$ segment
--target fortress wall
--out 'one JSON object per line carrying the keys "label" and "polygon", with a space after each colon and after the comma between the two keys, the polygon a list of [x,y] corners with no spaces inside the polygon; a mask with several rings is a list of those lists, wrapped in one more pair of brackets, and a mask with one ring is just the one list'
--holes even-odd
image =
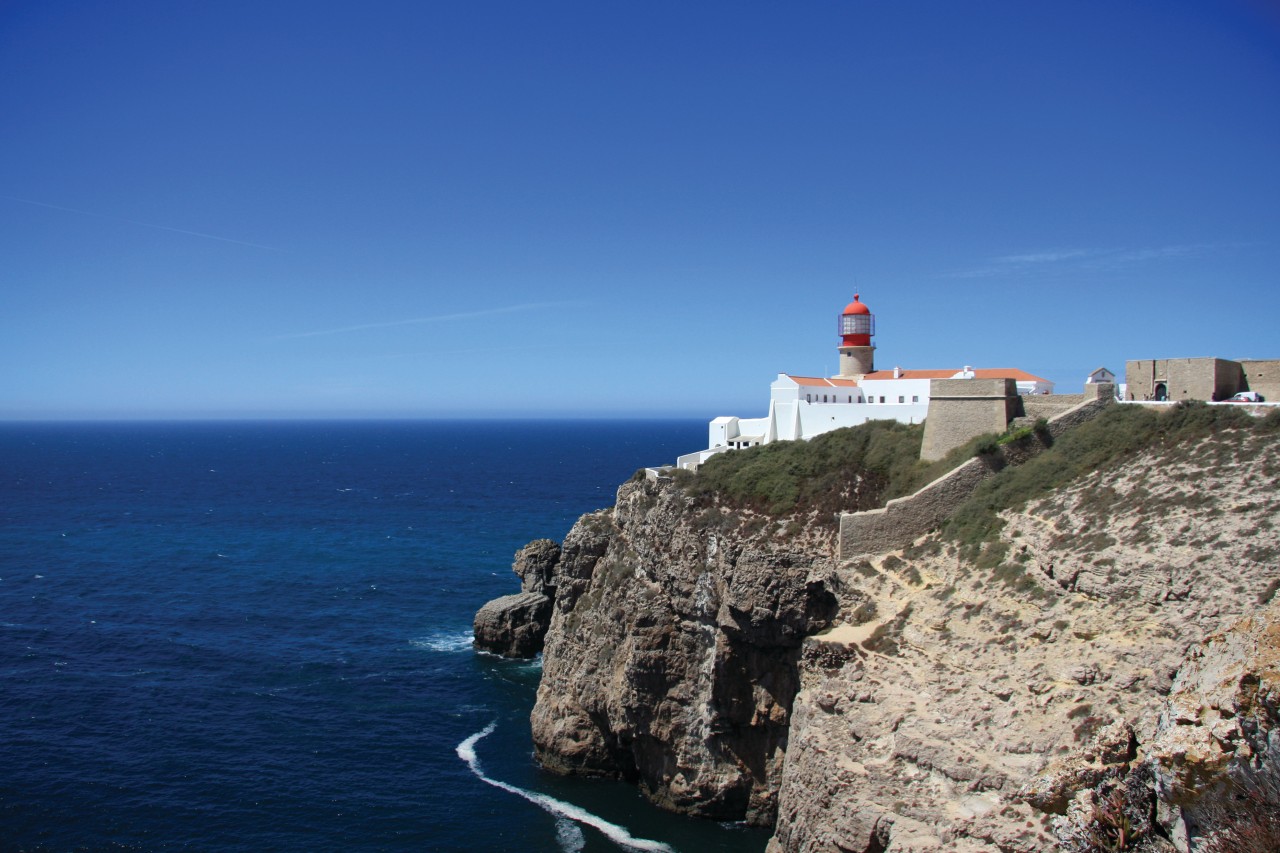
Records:
{"label": "fortress wall", "polygon": [[1083,393],[1054,395],[1023,395],[1020,399],[1022,410],[1021,414],[1034,420],[1041,418],[1050,419],[1085,401],[1086,397]]}
{"label": "fortress wall", "polygon": [[931,381],[929,405],[920,459],[935,461],[944,458],[948,452],[975,437],[987,433],[1002,433],[1015,415],[1019,400],[1014,379],[949,379]]}
{"label": "fortress wall", "polygon": [[1106,407],[1114,403],[1115,386],[1111,383],[1087,387],[1084,401],[1051,419],[1047,427],[1049,438],[1047,443],[1034,436],[1023,442],[1001,446],[996,454],[971,459],[909,496],[892,500],[883,508],[841,515],[837,547],[837,558],[842,561],[861,554],[879,554],[905,547],[926,533],[938,527],[983,481],[1009,465],[1017,465],[1038,454],[1055,439],[1071,429],[1098,416]]}
{"label": "fortress wall", "polygon": [[1176,358],[1163,359],[1134,360],[1126,363],[1126,383],[1132,399],[1138,401],[1156,399],[1156,384],[1165,383],[1168,401],[1199,400],[1208,401],[1226,399],[1241,389],[1244,378],[1240,363],[1219,358]]}
{"label": "fortress wall", "polygon": [[1244,384],[1241,390],[1250,390],[1259,393],[1269,402],[1280,402],[1280,360],[1242,360],[1238,363],[1242,369]]}
{"label": "fortress wall", "polygon": [[1212,359],[1213,365],[1214,386],[1212,396],[1201,399],[1210,400],[1223,400],[1228,399],[1239,391],[1245,388],[1244,374],[1241,366],[1238,362],[1216,358]]}

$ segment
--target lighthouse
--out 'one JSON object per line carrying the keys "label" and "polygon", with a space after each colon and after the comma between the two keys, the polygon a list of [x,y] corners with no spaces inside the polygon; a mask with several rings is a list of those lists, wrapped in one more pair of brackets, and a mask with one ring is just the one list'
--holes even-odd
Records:
{"label": "lighthouse", "polygon": [[871,343],[871,339],[874,334],[874,316],[866,305],[860,302],[859,294],[855,294],[853,301],[847,305],[838,319],[838,331],[842,340],[839,350],[839,373],[837,378],[858,378],[874,372],[874,347]]}

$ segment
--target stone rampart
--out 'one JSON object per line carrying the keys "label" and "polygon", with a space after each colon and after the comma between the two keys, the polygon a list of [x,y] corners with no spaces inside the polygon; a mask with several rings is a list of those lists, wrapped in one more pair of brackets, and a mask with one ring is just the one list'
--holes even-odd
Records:
{"label": "stone rampart", "polygon": [[943,458],[953,449],[982,434],[1004,432],[1009,422],[1017,413],[1019,399],[1013,379],[970,379],[931,380],[929,405],[920,457],[927,461],[935,461]]}
{"label": "stone rampart", "polygon": [[970,496],[980,483],[1005,467],[1019,464],[1036,455],[1061,435],[1080,424],[1095,418],[1114,401],[1115,385],[1097,384],[1086,388],[1083,401],[1049,420],[1046,428],[1047,440],[1034,434],[1025,441],[1001,446],[996,452],[971,459],[909,496],[892,500],[883,508],[841,515],[838,542],[838,557],[841,561],[860,554],[878,554],[904,547],[942,523]]}
{"label": "stone rampart", "polygon": [[1021,415],[1034,420],[1041,418],[1048,420],[1061,414],[1086,400],[1085,394],[1056,394],[1054,395],[1025,395],[1020,398],[1021,406]]}

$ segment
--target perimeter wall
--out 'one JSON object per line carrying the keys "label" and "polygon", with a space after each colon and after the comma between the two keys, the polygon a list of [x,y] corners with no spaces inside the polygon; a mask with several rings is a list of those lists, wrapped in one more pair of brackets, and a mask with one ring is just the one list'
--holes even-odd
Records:
{"label": "perimeter wall", "polygon": [[[1087,385],[1082,402],[1048,420],[1044,430],[1048,440],[1036,432],[1022,442],[1000,446],[995,453],[978,455],[909,496],[892,500],[883,508],[841,515],[838,535],[837,558],[842,561],[861,554],[877,554],[905,547],[921,536],[939,526],[985,480],[1007,466],[1020,464],[1040,452],[1059,436],[1078,425],[1094,418],[1115,401],[1115,386],[1111,384]],[[995,432],[1003,431],[1005,424],[1001,424]]]}

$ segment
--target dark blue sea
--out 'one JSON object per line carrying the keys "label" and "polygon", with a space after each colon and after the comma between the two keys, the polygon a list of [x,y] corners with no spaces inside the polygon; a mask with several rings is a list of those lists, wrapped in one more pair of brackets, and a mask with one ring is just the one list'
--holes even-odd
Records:
{"label": "dark blue sea", "polygon": [[614,851],[619,850],[760,851],[767,840],[763,832],[662,814],[623,783],[563,779],[541,772],[532,760],[528,722],[540,666],[476,654],[471,647],[471,615],[485,600],[519,589],[510,568],[513,552],[534,537],[562,538],[579,514],[612,504],[616,486],[645,464],[668,463],[706,440],[703,421],[384,422],[0,424],[0,851]]}

